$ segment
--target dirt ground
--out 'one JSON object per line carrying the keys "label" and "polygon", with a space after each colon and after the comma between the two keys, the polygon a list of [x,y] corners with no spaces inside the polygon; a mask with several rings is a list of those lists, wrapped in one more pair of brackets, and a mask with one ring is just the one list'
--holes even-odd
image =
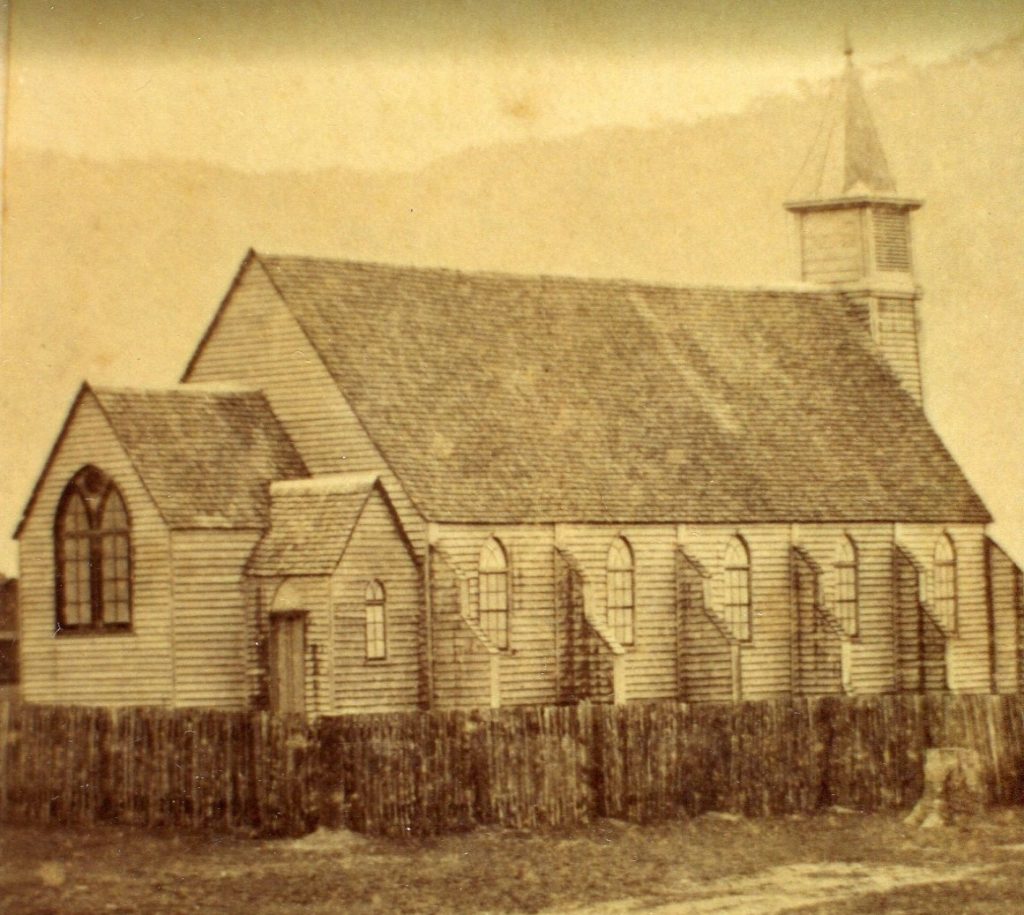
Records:
{"label": "dirt ground", "polygon": [[629,913],[633,912],[772,915],[785,912],[845,913],[1019,913],[1024,911],[1024,809],[994,811],[967,825],[925,831],[905,827],[898,816],[838,812],[807,818],[748,820],[714,816],[641,828],[608,820],[571,832],[525,833],[495,829],[429,840],[376,840],[345,833],[319,833],[297,840],[265,841],[223,837],[167,835],[109,827],[87,830],[3,827],[0,836],[0,913],[121,913],[242,912],[251,915],[303,912],[467,913],[472,912]]}

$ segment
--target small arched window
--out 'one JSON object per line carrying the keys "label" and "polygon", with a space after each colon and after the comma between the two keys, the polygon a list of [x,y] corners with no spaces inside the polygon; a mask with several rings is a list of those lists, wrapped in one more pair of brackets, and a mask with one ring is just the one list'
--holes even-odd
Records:
{"label": "small arched window", "polygon": [[621,645],[632,645],[635,641],[635,596],[634,557],[629,542],[619,536],[612,542],[607,559],[607,620],[613,636]]}
{"label": "small arched window", "polygon": [[850,537],[842,537],[837,549],[835,563],[835,608],[836,616],[847,635],[856,637],[859,627],[859,608],[858,591],[859,587],[858,554],[856,546]]}
{"label": "small arched window", "polygon": [[386,627],[386,596],[384,586],[380,581],[375,580],[368,583],[365,592],[365,622],[366,656],[367,660],[381,660],[387,658]]}
{"label": "small arched window", "polygon": [[506,552],[500,541],[492,537],[484,545],[481,551],[479,563],[479,621],[482,629],[495,646],[505,650],[509,645],[509,602],[508,561]]}
{"label": "small arched window", "polygon": [[933,600],[936,616],[940,623],[950,631],[955,631],[957,627],[957,562],[954,544],[948,534],[943,534],[936,545],[934,553],[934,591]]}
{"label": "small arched window", "polygon": [[726,621],[735,637],[742,641],[748,641],[752,638],[751,613],[750,565],[749,552],[746,543],[738,536],[734,536],[729,543],[725,553],[724,572],[725,593],[724,612]]}
{"label": "small arched window", "polygon": [[131,624],[132,584],[132,566],[130,520],[123,497],[109,476],[94,467],[85,467],[74,476],[65,489],[58,506],[55,524],[56,610],[58,628],[70,630],[127,629]]}

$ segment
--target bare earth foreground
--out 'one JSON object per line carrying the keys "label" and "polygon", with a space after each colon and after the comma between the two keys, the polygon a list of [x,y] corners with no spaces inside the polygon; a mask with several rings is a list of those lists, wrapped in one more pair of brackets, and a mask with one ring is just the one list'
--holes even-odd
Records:
{"label": "bare earth foreground", "polygon": [[966,826],[923,831],[904,826],[898,816],[833,813],[810,818],[748,820],[714,817],[643,827],[608,821],[570,832],[525,833],[486,830],[431,840],[380,840],[343,833],[318,833],[302,839],[272,841],[158,834],[108,827],[85,831],[4,826],[0,838],[0,913],[219,912],[429,912],[722,913],[1010,912],[1024,912],[1024,809],[994,811]]}

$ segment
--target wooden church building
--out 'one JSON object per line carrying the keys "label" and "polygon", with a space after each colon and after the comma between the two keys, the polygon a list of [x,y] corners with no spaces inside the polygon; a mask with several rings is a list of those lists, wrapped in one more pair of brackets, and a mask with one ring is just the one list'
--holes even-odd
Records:
{"label": "wooden church building", "polygon": [[848,63],[791,202],[799,245],[800,282],[785,288],[714,288],[389,266],[249,253],[178,385],[164,390],[81,388],[19,525],[22,691],[27,702],[264,708],[315,715],[424,708],[671,699],[702,701],[907,691],[1013,692],[1022,684],[1021,573],[985,533],[991,517],[923,413],[910,216],[921,203],[898,194],[852,63]]}

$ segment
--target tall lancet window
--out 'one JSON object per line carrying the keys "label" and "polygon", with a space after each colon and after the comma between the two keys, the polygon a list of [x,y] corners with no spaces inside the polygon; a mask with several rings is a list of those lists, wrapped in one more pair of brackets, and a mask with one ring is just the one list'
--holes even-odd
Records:
{"label": "tall lancet window", "polygon": [[481,627],[494,645],[502,650],[509,647],[509,587],[507,554],[500,541],[492,537],[484,545],[481,551],[479,565],[479,620]]}
{"label": "tall lancet window", "polygon": [[609,550],[607,564],[607,620],[613,636],[621,645],[632,645],[635,641],[635,585],[633,552],[627,540],[619,536],[613,542]]}
{"label": "tall lancet window", "polygon": [[387,656],[385,604],[386,598],[384,586],[380,581],[375,580],[368,583],[365,592],[365,627],[366,659],[371,660],[384,660]]}
{"label": "tall lancet window", "polygon": [[855,543],[847,536],[841,539],[837,549],[835,563],[835,613],[845,633],[850,636],[857,636],[859,629],[859,605],[858,590],[859,586],[858,553]]}
{"label": "tall lancet window", "polygon": [[948,535],[944,533],[937,542],[934,553],[934,582],[933,603],[936,616],[941,625],[949,631],[957,631],[957,561],[954,543]]}
{"label": "tall lancet window", "polygon": [[58,627],[62,630],[85,630],[126,629],[131,625],[132,569],[130,522],[126,506],[120,491],[108,476],[95,467],[85,467],[74,476],[65,488],[58,506],[54,527],[56,614]]}
{"label": "tall lancet window", "polygon": [[724,563],[724,613],[726,622],[735,637],[742,641],[748,641],[752,638],[751,611],[750,556],[746,543],[738,536],[734,536],[727,546]]}

